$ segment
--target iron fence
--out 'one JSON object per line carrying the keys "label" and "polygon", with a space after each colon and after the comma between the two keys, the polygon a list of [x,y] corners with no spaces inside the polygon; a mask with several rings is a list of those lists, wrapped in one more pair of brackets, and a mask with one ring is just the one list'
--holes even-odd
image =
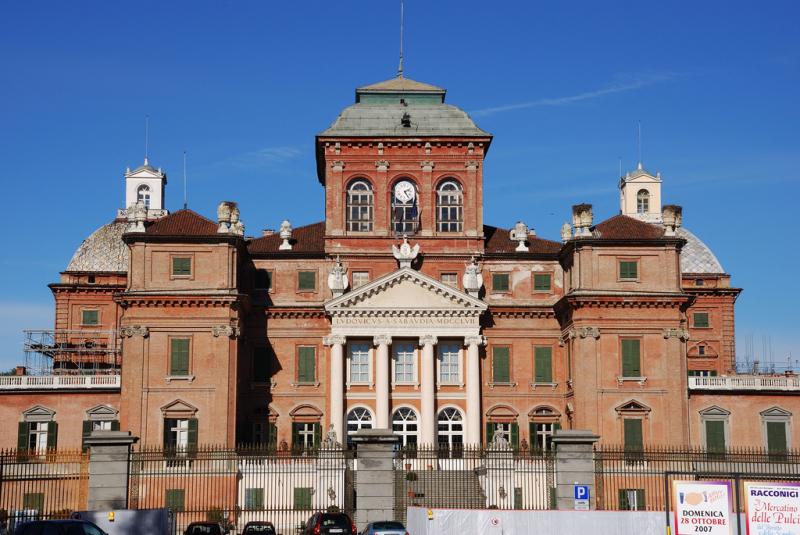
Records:
{"label": "iron fence", "polygon": [[307,450],[303,452],[266,450],[259,447],[233,449],[208,445],[192,451],[174,451],[159,449],[144,449],[130,454],[129,507],[135,509],[168,507],[175,513],[177,533],[181,533],[190,522],[216,520],[233,533],[240,532],[250,521],[271,521],[279,534],[293,534],[315,511],[335,509],[354,514],[355,457],[351,451],[336,449]]}
{"label": "iron fence", "polygon": [[733,479],[751,476],[763,480],[770,477],[777,481],[800,477],[800,451],[794,450],[783,453],[768,452],[759,448],[743,448],[729,449],[723,452],[688,447],[648,447],[642,450],[628,450],[619,446],[598,446],[594,451],[596,505],[598,510],[636,510],[659,511],[664,510],[667,498],[665,491],[676,474],[680,474],[683,479],[735,481]]}
{"label": "iron fence", "polygon": [[457,448],[419,446],[415,448],[399,450],[395,459],[395,520],[406,522],[407,506],[452,508],[535,509],[555,509],[554,498],[554,456],[549,452],[522,450],[516,451],[509,448],[483,449],[479,447],[461,446]]}
{"label": "iron fence", "polygon": [[22,521],[53,518],[67,518],[72,511],[86,509],[88,494],[88,454],[78,450],[49,450],[42,452],[11,449],[13,450],[0,450],[0,516],[7,515],[9,532]]}

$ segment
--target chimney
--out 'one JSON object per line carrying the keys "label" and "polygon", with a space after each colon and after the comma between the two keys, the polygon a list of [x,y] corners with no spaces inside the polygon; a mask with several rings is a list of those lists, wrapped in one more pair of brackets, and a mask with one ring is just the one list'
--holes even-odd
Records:
{"label": "chimney", "polygon": [[665,236],[675,236],[677,228],[679,228],[682,224],[682,207],[677,205],[664,205],[662,209],[662,220],[665,231]]}
{"label": "chimney", "polygon": [[593,216],[592,205],[584,203],[584,204],[573,205],[572,209],[573,217],[573,225],[575,228],[575,238],[587,237],[591,237],[591,233],[589,229],[593,223]]}
{"label": "chimney", "polygon": [[26,371],[27,371],[25,366],[16,366],[14,369],[14,375],[17,376],[22,376],[26,375]]}

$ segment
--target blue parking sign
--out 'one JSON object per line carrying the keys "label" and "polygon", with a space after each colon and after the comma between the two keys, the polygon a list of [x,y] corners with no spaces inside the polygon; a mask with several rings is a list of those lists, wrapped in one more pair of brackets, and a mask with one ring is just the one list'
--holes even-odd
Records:
{"label": "blue parking sign", "polygon": [[589,485],[579,485],[575,484],[574,487],[574,500],[587,500],[590,498]]}

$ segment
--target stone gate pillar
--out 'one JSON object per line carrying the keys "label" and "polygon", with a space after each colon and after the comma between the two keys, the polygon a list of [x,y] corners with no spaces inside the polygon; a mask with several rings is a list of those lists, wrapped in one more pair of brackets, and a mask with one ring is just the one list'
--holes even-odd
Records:
{"label": "stone gate pillar", "polygon": [[594,444],[600,437],[587,430],[559,430],[554,433],[552,441],[555,447],[556,505],[558,510],[575,510],[574,491],[574,485],[588,485],[590,493],[590,508],[595,509],[596,499],[594,481],[595,470],[593,452]]}
{"label": "stone gate pillar", "polygon": [[95,431],[84,440],[90,451],[89,470],[89,488],[87,509],[91,511],[103,510],[126,509],[128,504],[128,465],[131,445],[138,441],[138,437],[133,437],[129,431]]}
{"label": "stone gate pillar", "polygon": [[357,447],[356,506],[355,521],[359,532],[364,529],[369,522],[384,520],[390,520],[394,518],[395,497],[394,466],[395,447],[400,437],[394,435],[390,429],[361,429],[351,436],[353,442]]}

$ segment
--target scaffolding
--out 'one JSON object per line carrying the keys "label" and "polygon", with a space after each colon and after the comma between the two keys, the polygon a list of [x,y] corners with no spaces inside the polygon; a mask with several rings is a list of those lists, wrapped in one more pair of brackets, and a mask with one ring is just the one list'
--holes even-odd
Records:
{"label": "scaffolding", "polygon": [[118,331],[82,330],[24,330],[24,345],[26,368],[26,373],[33,375],[44,375],[119,374],[121,366],[121,347]]}

